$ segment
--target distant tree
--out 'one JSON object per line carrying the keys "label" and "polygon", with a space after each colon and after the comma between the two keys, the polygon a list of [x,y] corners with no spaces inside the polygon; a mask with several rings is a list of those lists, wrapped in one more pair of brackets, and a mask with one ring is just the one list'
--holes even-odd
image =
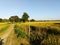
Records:
{"label": "distant tree", "polygon": [[20,18],[20,22],[23,22],[23,20],[24,19]]}
{"label": "distant tree", "polygon": [[36,20],[32,19],[29,21],[33,22]]}
{"label": "distant tree", "polygon": [[10,22],[19,22],[20,20],[21,19],[17,16],[11,16],[9,19]]}
{"label": "distant tree", "polygon": [[2,18],[0,18],[0,22],[2,22]]}
{"label": "distant tree", "polygon": [[22,17],[23,22],[29,21],[28,20],[29,16],[25,11]]}
{"label": "distant tree", "polygon": [[2,22],[9,22],[9,20],[7,19],[2,19]]}

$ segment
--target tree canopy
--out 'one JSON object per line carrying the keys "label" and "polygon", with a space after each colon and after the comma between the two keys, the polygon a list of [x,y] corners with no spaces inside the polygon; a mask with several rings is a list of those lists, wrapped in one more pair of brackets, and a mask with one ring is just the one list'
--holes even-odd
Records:
{"label": "tree canopy", "polygon": [[[8,19],[4,19],[0,18],[0,22],[25,22],[29,21],[28,19],[29,19],[29,16],[25,11],[20,19],[19,16],[15,15],[16,16],[12,16]],[[30,20],[31,21],[36,21],[33,19]]]}
{"label": "tree canopy", "polygon": [[0,22],[2,22],[2,18],[0,18]]}
{"label": "tree canopy", "polygon": [[9,18],[10,22],[19,22],[20,20],[21,19],[17,16],[12,16]]}
{"label": "tree canopy", "polygon": [[33,22],[36,20],[32,19],[29,21]]}
{"label": "tree canopy", "polygon": [[22,17],[23,22],[29,21],[28,20],[29,16],[25,11]]}

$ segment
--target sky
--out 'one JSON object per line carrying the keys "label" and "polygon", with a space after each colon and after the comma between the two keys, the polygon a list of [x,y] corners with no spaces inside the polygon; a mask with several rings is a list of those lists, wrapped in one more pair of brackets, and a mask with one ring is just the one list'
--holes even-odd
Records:
{"label": "sky", "polygon": [[0,0],[0,18],[7,18],[7,19],[11,16],[17,15],[18,17],[19,15],[20,19],[25,11],[30,17],[29,19],[42,20],[60,20],[60,0]]}

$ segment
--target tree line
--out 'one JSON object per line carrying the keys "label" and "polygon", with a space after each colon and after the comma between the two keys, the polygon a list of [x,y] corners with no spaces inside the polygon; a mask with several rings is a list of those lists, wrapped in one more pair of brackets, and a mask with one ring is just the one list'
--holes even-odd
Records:
{"label": "tree line", "polygon": [[0,22],[25,22],[32,21],[36,21],[33,19],[29,20],[29,16],[25,11],[20,19],[19,15],[18,17],[17,15],[13,16],[12,16],[8,19],[4,19],[0,18]]}

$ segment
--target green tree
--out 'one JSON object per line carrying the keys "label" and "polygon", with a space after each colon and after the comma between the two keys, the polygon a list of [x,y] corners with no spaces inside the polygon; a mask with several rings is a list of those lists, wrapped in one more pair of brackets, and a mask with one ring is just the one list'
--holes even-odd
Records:
{"label": "green tree", "polygon": [[21,19],[17,16],[11,16],[9,19],[10,22],[19,22],[20,20]]}
{"label": "green tree", "polygon": [[2,22],[2,18],[0,18],[0,22]]}
{"label": "green tree", "polygon": [[33,22],[36,20],[32,19],[29,21]]}
{"label": "green tree", "polygon": [[28,20],[29,16],[25,11],[22,17],[23,22],[29,21]]}
{"label": "green tree", "polygon": [[2,22],[9,22],[9,20],[7,19],[2,19]]}

